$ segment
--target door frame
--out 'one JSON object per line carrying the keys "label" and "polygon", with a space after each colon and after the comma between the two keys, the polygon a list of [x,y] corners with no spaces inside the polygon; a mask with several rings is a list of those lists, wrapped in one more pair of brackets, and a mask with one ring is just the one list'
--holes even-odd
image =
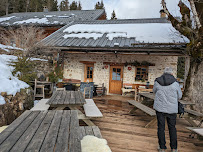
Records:
{"label": "door frame", "polygon": [[[85,68],[84,68],[84,82],[87,82],[88,79],[90,79],[90,78],[87,78],[87,73],[86,73],[87,72],[87,68],[88,66],[92,66],[93,67],[93,71],[92,71],[92,78],[91,79],[92,79],[92,81],[91,82],[93,82],[93,77],[94,77],[94,64],[84,64],[85,65]],[[90,82],[90,81],[89,81]]]}
{"label": "door frame", "polygon": [[[112,75],[113,69],[114,67],[123,69],[121,71],[121,90],[123,86],[123,80],[124,66],[122,65],[110,65],[109,78],[109,93],[112,93],[110,92],[111,90],[111,85]],[[118,94],[122,94],[122,90],[121,93]],[[113,93],[111,94],[115,94],[117,93]],[[119,80],[114,80],[117,81]]]}

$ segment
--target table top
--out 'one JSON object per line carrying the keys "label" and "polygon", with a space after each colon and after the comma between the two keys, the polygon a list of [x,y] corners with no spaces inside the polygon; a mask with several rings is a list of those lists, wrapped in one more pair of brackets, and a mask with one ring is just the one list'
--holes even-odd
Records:
{"label": "table top", "polygon": [[[137,93],[140,95],[148,98],[154,100],[155,98],[155,94],[151,93]],[[178,101],[184,105],[194,105],[196,104],[188,101],[180,100]]]}
{"label": "table top", "polygon": [[46,152],[60,151],[81,152],[80,139],[81,141],[81,129],[79,126],[79,121],[77,117],[77,111],[63,110],[65,111],[59,110],[51,110],[49,111],[26,111],[3,131],[0,135],[0,152],[32,151],[42,151]]}
{"label": "table top", "polygon": [[86,103],[85,99],[80,91],[55,91],[51,98],[48,100],[47,104],[48,104],[52,107],[65,106],[72,105],[76,105],[81,106],[85,104]]}

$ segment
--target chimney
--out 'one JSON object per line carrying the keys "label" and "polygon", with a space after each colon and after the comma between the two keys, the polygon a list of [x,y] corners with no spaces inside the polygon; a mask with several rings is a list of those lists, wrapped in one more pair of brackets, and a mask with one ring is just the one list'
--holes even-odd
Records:
{"label": "chimney", "polygon": [[47,6],[44,6],[43,8],[43,12],[48,12],[48,10]]}
{"label": "chimney", "polygon": [[162,8],[160,11],[160,18],[166,18],[167,17],[165,12]]}

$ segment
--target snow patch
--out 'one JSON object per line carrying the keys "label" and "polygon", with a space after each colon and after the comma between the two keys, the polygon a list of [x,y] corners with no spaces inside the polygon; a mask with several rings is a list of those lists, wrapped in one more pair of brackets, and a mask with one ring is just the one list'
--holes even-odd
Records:
{"label": "snow patch", "polygon": [[29,19],[21,21],[17,21],[12,24],[19,24],[28,23],[26,24],[30,23],[34,23],[45,24],[49,24],[49,20],[48,22],[47,18],[40,18],[42,19],[36,18],[33,18]]}
{"label": "snow patch", "polygon": [[10,18],[14,18],[16,16],[12,16],[10,17],[2,17],[0,18],[0,22],[6,21],[12,19]]}
{"label": "snow patch", "polygon": [[[12,71],[15,69],[11,66],[9,66],[9,65],[11,61],[15,61],[17,58],[16,56],[10,55],[0,55],[0,83],[1,81],[0,88],[0,93],[3,92],[7,92],[7,94],[15,95],[18,92],[20,92],[20,89],[28,88],[29,86],[28,84],[18,79],[17,77],[13,76]],[[5,101],[1,95],[0,97],[0,103],[3,104],[5,103]]]}
{"label": "snow patch", "polygon": [[9,48],[10,49],[17,50],[22,50],[23,52],[23,49],[16,47],[14,47],[6,45],[0,44],[0,49],[4,50],[8,52],[10,52]]}
{"label": "snow patch", "polygon": [[106,32],[108,40],[111,40],[116,37],[123,37],[128,38],[135,37],[137,42],[138,41],[148,43],[171,43],[180,42],[184,43],[185,42],[189,42],[189,41],[186,37],[182,36],[181,36],[179,32],[175,30],[170,23],[150,23],[146,24],[139,23],[141,24],[81,24],[73,25],[67,28],[63,31],[66,35],[64,35],[64,38],[72,37],[76,37],[80,38],[84,37],[88,39],[92,36],[95,40],[96,39],[103,36]]}

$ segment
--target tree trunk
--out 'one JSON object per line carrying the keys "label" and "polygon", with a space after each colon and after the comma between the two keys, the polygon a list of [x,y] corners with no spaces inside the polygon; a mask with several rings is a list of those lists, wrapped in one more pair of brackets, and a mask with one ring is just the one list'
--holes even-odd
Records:
{"label": "tree trunk", "polygon": [[9,5],[8,0],[6,0],[6,15],[8,15],[8,13]]}
{"label": "tree trunk", "polygon": [[190,63],[190,67],[187,78],[186,83],[185,89],[183,97],[184,100],[187,100],[195,103],[196,104],[194,108],[196,108],[194,109],[200,112],[203,112],[203,102],[202,98],[203,92],[203,61],[200,63],[195,62],[197,61],[191,60]]}

